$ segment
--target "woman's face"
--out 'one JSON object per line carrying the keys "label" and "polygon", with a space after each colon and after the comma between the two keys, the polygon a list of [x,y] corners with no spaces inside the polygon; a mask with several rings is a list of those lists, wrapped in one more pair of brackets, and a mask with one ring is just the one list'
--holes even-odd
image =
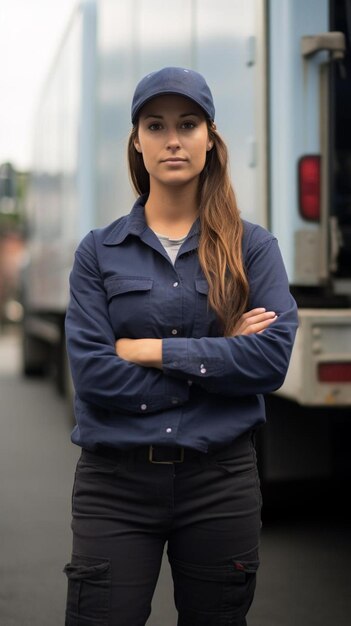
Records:
{"label": "woman's face", "polygon": [[164,185],[177,186],[187,184],[192,181],[197,182],[199,176],[205,165],[207,151],[212,148],[213,143],[209,138],[206,120],[201,108],[191,100],[179,95],[166,95],[155,98],[144,105],[139,116],[138,135],[134,143],[136,150],[142,154],[145,167],[149,174],[151,188],[156,183]]}

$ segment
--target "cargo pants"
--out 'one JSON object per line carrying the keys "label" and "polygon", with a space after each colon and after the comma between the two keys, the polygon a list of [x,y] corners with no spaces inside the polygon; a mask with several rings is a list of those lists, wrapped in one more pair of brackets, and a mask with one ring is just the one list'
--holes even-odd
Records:
{"label": "cargo pants", "polygon": [[155,464],[131,452],[121,453],[110,451],[109,455],[83,450],[77,465],[72,501],[73,552],[71,562],[65,566],[68,583],[66,626],[145,626],[151,611],[151,602],[159,574],[164,548],[166,544],[174,585],[175,604],[178,612],[178,626],[245,626],[247,613],[252,602],[255,588],[260,528],[261,498],[254,445],[250,434],[239,438],[228,448],[206,455],[201,453],[181,463]]}

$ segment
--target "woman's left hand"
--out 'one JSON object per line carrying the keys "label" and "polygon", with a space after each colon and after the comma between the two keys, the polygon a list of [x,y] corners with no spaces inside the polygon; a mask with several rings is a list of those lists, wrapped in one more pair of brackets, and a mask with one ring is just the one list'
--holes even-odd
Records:
{"label": "woman's left hand", "polygon": [[119,357],[127,361],[146,367],[152,367],[162,369],[162,339],[135,339],[123,338],[116,341],[115,344],[116,352]]}

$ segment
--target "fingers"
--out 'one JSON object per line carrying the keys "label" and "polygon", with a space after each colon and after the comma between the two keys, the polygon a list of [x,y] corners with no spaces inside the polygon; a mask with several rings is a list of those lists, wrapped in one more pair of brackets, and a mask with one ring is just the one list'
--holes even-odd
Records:
{"label": "fingers", "polygon": [[262,332],[266,329],[278,318],[275,314],[273,317],[267,319],[257,323],[253,323],[244,328],[241,334],[245,335],[254,334],[258,334]]}
{"label": "fingers", "polygon": [[246,319],[255,315],[265,313],[266,311],[266,309],[262,307],[260,308],[256,308],[249,311],[245,313],[241,316],[241,319]]}
{"label": "fingers", "polygon": [[276,313],[272,311],[265,311],[261,313],[256,313],[250,312],[250,315],[243,320],[242,324],[247,326],[248,325],[256,324],[259,323],[264,322],[268,320],[272,321],[271,320],[276,317]]}
{"label": "fingers", "polygon": [[266,311],[266,309],[262,307],[263,308],[256,308],[249,311],[242,315],[232,332],[232,336],[240,335],[245,334],[245,335],[257,333],[261,332],[267,328],[277,319],[277,314],[273,311]]}

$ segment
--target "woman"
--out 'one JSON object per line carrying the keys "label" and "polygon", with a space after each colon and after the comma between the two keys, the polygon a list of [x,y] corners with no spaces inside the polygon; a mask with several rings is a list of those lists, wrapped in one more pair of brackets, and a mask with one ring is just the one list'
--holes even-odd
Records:
{"label": "woman", "polygon": [[130,175],[139,197],[130,213],[105,228],[90,232],[79,246],[71,276],[71,299],[66,320],[67,342],[76,394],[76,421],[71,440],[83,448],[77,468],[73,497],[73,557],[65,569],[69,580],[66,625],[142,626],[146,623],[166,541],[174,583],[175,601],[181,626],[243,626],[253,597],[258,559],[261,502],[253,439],[254,430],[265,420],[262,395],[278,388],[285,378],[297,324],[297,315],[276,240],[264,229],[241,220],[227,172],[227,150],[214,125],[214,106],[211,92],[201,74],[183,68],[164,68],[145,77],[137,86],[132,103],[132,130],[128,148]]}

